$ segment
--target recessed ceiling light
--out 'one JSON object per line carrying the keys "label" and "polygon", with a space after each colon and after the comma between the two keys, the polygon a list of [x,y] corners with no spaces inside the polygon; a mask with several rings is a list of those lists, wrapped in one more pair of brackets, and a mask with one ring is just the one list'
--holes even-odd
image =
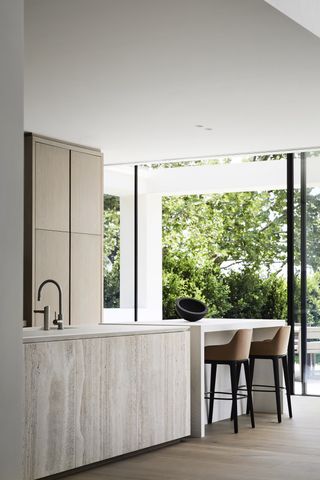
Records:
{"label": "recessed ceiling light", "polygon": [[194,125],[198,128],[203,128],[203,125],[197,124],[199,125]]}

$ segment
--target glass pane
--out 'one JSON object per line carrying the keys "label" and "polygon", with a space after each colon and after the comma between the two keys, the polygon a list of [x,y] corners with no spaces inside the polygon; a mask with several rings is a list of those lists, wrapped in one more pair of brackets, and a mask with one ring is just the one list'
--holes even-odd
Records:
{"label": "glass pane", "polygon": [[[139,290],[145,301],[145,308],[155,308],[154,314],[165,319],[176,318],[175,301],[178,297],[189,296],[204,301],[209,309],[208,317],[221,318],[271,318],[286,319],[287,313],[286,269],[286,159],[284,155],[266,156],[257,157],[239,156],[211,160],[141,165],[139,169],[139,184],[143,193],[139,198],[139,242],[149,237],[149,248],[145,265],[139,271]],[[154,297],[149,302],[147,290],[152,284]]]}
{"label": "glass pane", "polygon": [[294,380],[295,384],[294,388],[295,394],[302,394],[301,371],[301,193],[300,186],[301,182],[300,175],[300,166],[301,162],[300,153],[294,154],[294,263],[295,285],[294,299],[295,307],[294,318],[295,322],[294,329]]}
{"label": "glass pane", "polygon": [[306,393],[313,395],[320,395],[320,151],[310,152],[306,154],[306,182],[307,186],[306,195],[306,238],[307,250],[306,254],[307,262],[307,340]]}
{"label": "glass pane", "polygon": [[134,193],[134,166],[128,165],[104,167],[104,322],[132,321],[134,317],[133,309],[134,305]]}

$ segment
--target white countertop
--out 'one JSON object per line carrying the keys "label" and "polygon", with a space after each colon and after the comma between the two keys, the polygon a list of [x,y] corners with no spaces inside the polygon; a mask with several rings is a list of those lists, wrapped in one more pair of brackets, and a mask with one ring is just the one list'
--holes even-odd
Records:
{"label": "white countertop", "polygon": [[178,331],[184,331],[188,329],[189,325],[183,325],[179,326],[171,325],[170,326],[164,325],[151,325],[121,324],[113,325],[115,324],[102,324],[98,325],[67,326],[62,330],[58,330],[57,328],[53,328],[48,331],[43,330],[41,327],[28,327],[23,329],[23,343],[30,343],[56,341],[82,339],[80,338],[110,337],[127,336],[139,334],[139,335],[165,333],[170,333]]}
{"label": "white countertop", "polygon": [[[232,331],[240,329],[254,328],[262,328],[279,327],[286,324],[285,320],[271,319],[235,319],[213,318],[204,318],[195,322],[189,322],[183,319],[179,319],[156,321],[148,321],[144,320],[133,324],[141,326],[146,325],[170,326],[171,328],[175,326],[187,326],[193,328],[201,328],[204,332],[225,331]],[[134,321],[128,321],[126,322],[119,322],[119,325],[132,325]],[[104,322],[103,325],[109,324],[108,322]]]}

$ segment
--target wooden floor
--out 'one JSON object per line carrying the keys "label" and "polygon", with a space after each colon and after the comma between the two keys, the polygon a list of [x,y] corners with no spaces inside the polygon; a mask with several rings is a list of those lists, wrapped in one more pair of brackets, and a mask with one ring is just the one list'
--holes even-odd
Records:
{"label": "wooden floor", "polygon": [[239,417],[240,430],[238,436],[232,433],[232,423],[228,421],[219,422],[207,428],[207,436],[203,439],[189,439],[184,442],[104,466],[63,478],[73,480],[210,480],[320,480],[320,398],[304,397],[293,397],[294,418],[290,420],[286,415],[280,425],[272,415],[256,415],[256,430],[249,428],[249,417]]}

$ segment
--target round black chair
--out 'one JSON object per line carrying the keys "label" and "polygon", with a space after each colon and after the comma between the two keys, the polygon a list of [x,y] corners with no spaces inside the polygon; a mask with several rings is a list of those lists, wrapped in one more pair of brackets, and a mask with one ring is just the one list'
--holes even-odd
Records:
{"label": "round black chair", "polygon": [[190,298],[178,298],[176,301],[176,311],[179,317],[191,322],[194,322],[201,319],[207,314],[208,310],[207,306],[202,302],[198,300]]}

